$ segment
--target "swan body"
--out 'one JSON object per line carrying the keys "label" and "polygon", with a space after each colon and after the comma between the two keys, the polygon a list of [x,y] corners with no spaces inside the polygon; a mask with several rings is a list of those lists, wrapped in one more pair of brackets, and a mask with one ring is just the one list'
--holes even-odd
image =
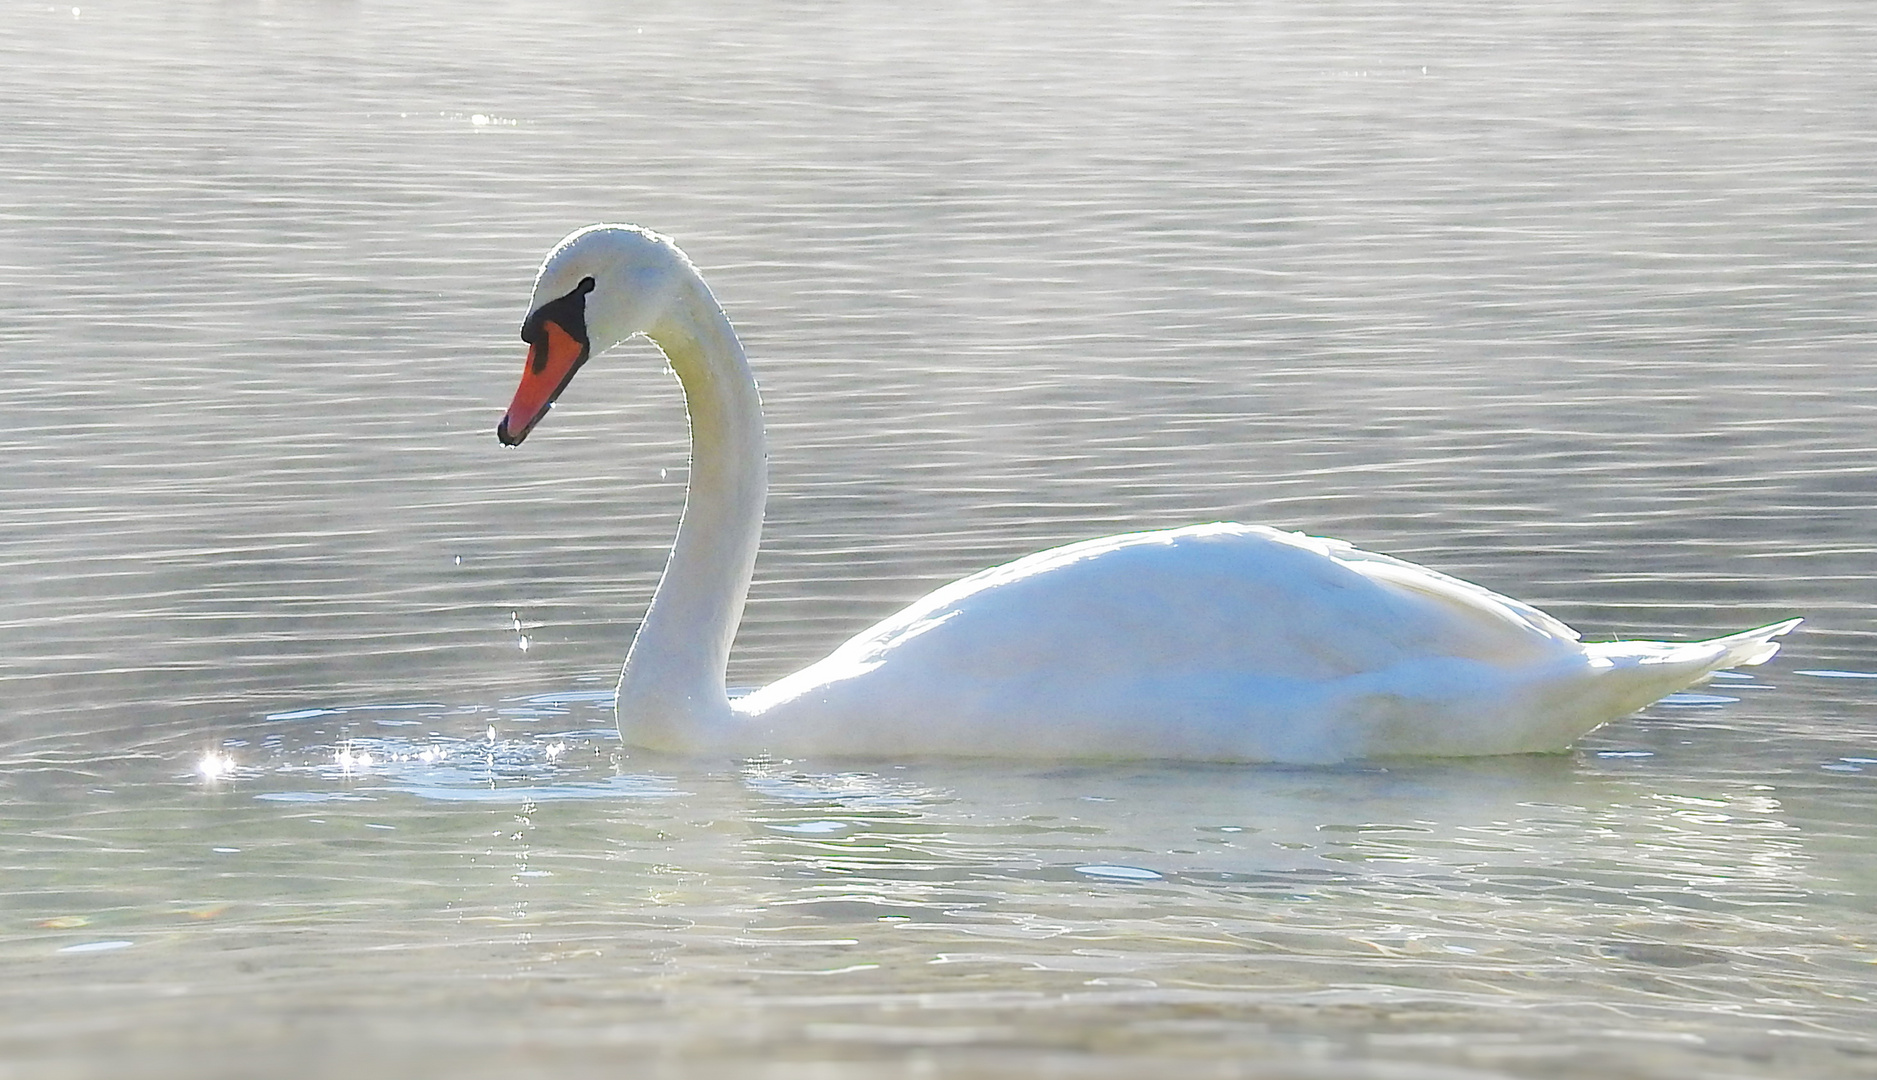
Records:
{"label": "swan body", "polygon": [[694,267],[669,239],[629,226],[598,225],[572,233],[543,262],[522,332],[531,349],[521,385],[497,432],[505,443],[519,444],[589,357],[643,332],[663,349],[684,389],[693,440],[690,491],[669,562],[626,660],[617,697],[619,729],[627,743],[681,752],[1318,762],[1396,755],[1455,756],[1560,751],[1588,731],[1726,668],[1765,662],[1797,618],[1709,641],[1580,643],[1577,632],[1535,608],[1450,576],[1333,540],[1226,522],[1100,538],[1037,553],[944,586],[849,640],[819,662],[733,701],[724,687],[728,655],[753,569],[766,491],[764,440],[758,389],[733,329]]}

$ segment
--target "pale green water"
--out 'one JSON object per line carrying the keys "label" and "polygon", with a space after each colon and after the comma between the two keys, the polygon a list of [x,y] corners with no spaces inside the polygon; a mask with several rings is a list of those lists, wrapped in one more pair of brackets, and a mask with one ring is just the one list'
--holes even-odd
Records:
{"label": "pale green water", "polygon": [[[463,1075],[1614,1077],[1877,1076],[1877,66],[1877,20],[1854,2],[1758,7],[1406,4],[1037,7],[462,5],[325,3],[21,5],[0,13],[0,507],[0,1077]],[[1608,727],[1562,758],[1329,769],[1065,768],[924,762],[682,762],[622,753],[604,699],[673,530],[685,473],[679,397],[647,348],[593,364],[523,451],[502,452],[492,427],[520,369],[519,310],[545,247],[579,223],[633,219],[680,238],[744,333],[769,405],[773,478],[768,533],[732,679],[765,682],[935,584],[1038,547],[1117,530],[1237,517],[1341,536],[1535,601],[1592,635],[1703,635],[1806,614],[1777,661]]]}

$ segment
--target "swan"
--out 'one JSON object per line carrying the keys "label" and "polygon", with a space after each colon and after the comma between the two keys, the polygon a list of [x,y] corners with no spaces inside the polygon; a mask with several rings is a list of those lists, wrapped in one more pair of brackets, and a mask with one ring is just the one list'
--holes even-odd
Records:
{"label": "swan", "polygon": [[619,730],[626,744],[669,752],[890,757],[929,755],[1062,759],[1321,763],[1398,755],[1462,756],[1561,751],[1587,732],[1726,668],[1765,662],[1798,618],[1699,643],[1580,642],[1578,633],[1540,610],[1449,575],[1332,540],[1254,525],[1216,523],[1111,536],[1046,550],[950,583],[860,633],[814,664],[734,700],[726,690],[726,666],[756,559],[766,494],[765,435],[757,382],[731,324],[697,269],[670,239],[635,226],[604,224],[578,229],[550,251],[537,275],[521,335],[529,347],[523,376],[496,433],[505,446],[520,445],[589,358],[643,333],[662,350],[684,391],[692,442],[688,493],[669,559],[625,661],[615,700]]}

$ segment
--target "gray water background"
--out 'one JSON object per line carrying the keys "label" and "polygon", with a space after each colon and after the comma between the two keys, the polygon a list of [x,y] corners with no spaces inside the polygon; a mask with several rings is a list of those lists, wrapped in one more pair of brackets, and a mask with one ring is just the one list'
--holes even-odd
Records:
{"label": "gray water background", "polygon": [[[1877,19],[1861,4],[1479,3],[546,5],[328,2],[17,4],[0,13],[0,378],[0,1076],[492,1074],[1004,1075],[1877,1075],[1877,183]],[[516,331],[538,259],[567,230],[593,220],[633,220],[678,237],[725,303],[757,367],[770,419],[772,491],[764,548],[731,679],[752,686],[789,671],[934,585],[1047,545],[1128,529],[1237,518],[1339,536],[1532,600],[1594,637],[1711,635],[1801,613],[1809,622],[1777,661],[1605,728],[1565,757],[1311,770],[658,760],[621,751],[604,700],[674,529],[686,472],[682,401],[649,345],[594,362],[525,449],[504,452],[492,430],[522,365]]]}

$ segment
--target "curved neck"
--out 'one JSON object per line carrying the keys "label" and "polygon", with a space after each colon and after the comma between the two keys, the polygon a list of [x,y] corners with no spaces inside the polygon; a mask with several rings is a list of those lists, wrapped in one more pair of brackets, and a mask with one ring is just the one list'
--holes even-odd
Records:
{"label": "curved neck", "polygon": [[766,451],[759,392],[741,346],[726,316],[701,279],[692,275],[674,297],[666,313],[648,333],[665,354],[683,389],[690,423],[692,447],[686,502],[670,558],[625,662],[616,700],[621,735],[630,743],[673,749],[706,747],[730,720],[725,671],[754,567],[766,494]]}

